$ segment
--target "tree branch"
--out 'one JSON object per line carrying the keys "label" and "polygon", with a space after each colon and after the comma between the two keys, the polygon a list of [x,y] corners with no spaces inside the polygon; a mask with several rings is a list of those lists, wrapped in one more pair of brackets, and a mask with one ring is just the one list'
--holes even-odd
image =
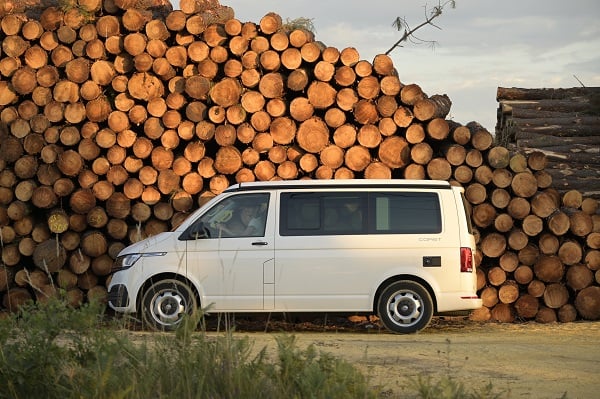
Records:
{"label": "tree branch", "polygon": [[[429,14],[429,16],[426,15],[425,21],[420,24],[413,29],[410,29],[410,27],[404,18],[397,17],[393,24],[399,31],[404,27],[404,32],[401,38],[388,49],[385,53],[386,56],[396,48],[399,47],[402,42],[406,41],[412,37],[415,37],[414,34],[416,31],[427,25],[431,25],[439,29],[442,29],[431,22],[442,14],[444,7],[450,5],[453,9],[455,6],[455,1],[449,0],[443,3],[439,2],[437,7],[436,5]],[[417,39],[421,42],[423,42],[426,40]]]}

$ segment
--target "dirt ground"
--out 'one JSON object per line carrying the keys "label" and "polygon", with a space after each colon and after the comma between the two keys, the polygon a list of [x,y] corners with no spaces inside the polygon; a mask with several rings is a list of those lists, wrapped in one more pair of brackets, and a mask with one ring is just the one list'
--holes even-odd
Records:
{"label": "dirt ground", "polygon": [[496,392],[503,391],[503,398],[591,398],[598,397],[600,378],[600,322],[580,322],[561,324],[538,324],[533,322],[516,324],[477,323],[466,321],[434,321],[431,326],[416,335],[395,335],[367,323],[351,329],[311,328],[287,327],[278,333],[277,326],[266,331],[238,328],[233,336],[248,337],[254,342],[253,348],[258,351],[266,346],[268,353],[275,353],[277,337],[281,334],[295,335],[299,347],[303,348],[311,344],[321,351],[325,351],[354,364],[369,377],[372,385],[381,387],[382,397],[391,398],[401,398],[406,391],[410,379],[419,376],[436,378],[450,376],[471,389],[479,389],[491,382]]}

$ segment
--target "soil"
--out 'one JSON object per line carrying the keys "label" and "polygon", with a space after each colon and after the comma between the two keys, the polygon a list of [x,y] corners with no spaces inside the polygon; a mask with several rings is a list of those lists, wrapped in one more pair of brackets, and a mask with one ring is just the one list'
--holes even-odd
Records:
{"label": "soil", "polygon": [[[313,344],[318,350],[330,353],[355,365],[369,378],[371,385],[378,387],[384,398],[399,398],[415,392],[410,386],[412,380],[420,376],[436,381],[445,376],[462,383],[471,392],[480,391],[491,382],[495,393],[502,393],[501,398],[597,398],[600,369],[600,322],[579,322],[560,324],[540,324],[533,322],[511,324],[477,323],[464,320],[434,320],[428,328],[416,334],[404,335],[392,334],[368,321],[349,325],[330,323],[280,323],[276,322],[247,324],[236,322],[235,336],[248,337],[254,342],[253,349],[257,351],[267,347],[268,354],[275,354],[277,337],[282,334],[293,334],[300,349]],[[209,329],[209,334],[218,334],[213,330]]]}

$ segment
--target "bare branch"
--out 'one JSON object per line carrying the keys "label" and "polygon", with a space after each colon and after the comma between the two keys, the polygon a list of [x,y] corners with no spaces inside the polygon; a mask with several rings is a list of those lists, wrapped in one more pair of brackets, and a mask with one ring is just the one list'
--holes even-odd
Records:
{"label": "bare branch", "polygon": [[428,13],[427,9],[427,5],[425,5],[425,21],[420,24],[413,29],[411,29],[405,17],[396,17],[396,18],[392,25],[399,31],[404,30],[404,31],[400,39],[384,53],[387,55],[396,48],[401,46],[402,43],[408,40],[412,43],[418,44],[423,43],[428,43],[433,47],[435,47],[436,41],[430,41],[417,38],[414,34],[416,31],[427,25],[430,25],[441,30],[441,28],[432,22],[436,18],[442,15],[444,8],[447,7],[455,8],[456,5],[454,0],[448,0],[443,3],[439,0],[438,5],[433,7]]}
{"label": "bare branch", "polygon": [[580,83],[582,87],[586,87],[582,81],[575,75],[572,76]]}

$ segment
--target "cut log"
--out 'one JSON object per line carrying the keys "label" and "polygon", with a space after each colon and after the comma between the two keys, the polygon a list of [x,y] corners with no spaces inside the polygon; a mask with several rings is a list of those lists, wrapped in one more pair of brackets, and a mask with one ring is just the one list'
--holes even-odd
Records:
{"label": "cut log", "polygon": [[507,276],[506,272],[499,267],[493,267],[488,271],[487,275],[487,279],[490,284],[494,286],[498,287],[505,283]]}
{"label": "cut log", "polygon": [[344,151],[339,147],[335,145],[329,145],[322,150],[319,157],[320,163],[323,165],[328,166],[334,170],[340,167],[344,162]]}
{"label": "cut log", "polygon": [[539,151],[532,151],[527,156],[527,163],[530,169],[534,171],[540,171],[545,168],[547,164],[547,160],[546,156],[543,152]]}
{"label": "cut log", "polygon": [[433,156],[433,149],[428,143],[424,142],[419,142],[412,147],[410,151],[410,157],[412,161],[418,164],[423,165],[427,165],[431,160]]}
{"label": "cut log", "polygon": [[62,268],[65,264],[67,259],[67,255],[63,246],[56,239],[49,239],[37,245],[33,255],[33,261],[36,267],[47,273],[51,273],[56,272]]}
{"label": "cut log", "polygon": [[357,136],[357,140],[359,144],[367,148],[375,148],[379,145],[382,140],[382,137],[377,126],[371,124],[367,124],[362,126],[359,130]]}
{"label": "cut log", "polygon": [[[355,103],[353,108],[355,120],[360,124],[373,124],[377,122],[379,118],[376,106],[372,101],[362,99]],[[405,128],[410,122],[405,121],[410,118],[404,110],[402,112],[400,107],[394,114],[394,121],[400,126],[406,124]],[[343,109],[341,104],[338,101],[338,106]]]}
{"label": "cut log", "polygon": [[267,98],[278,98],[282,96],[285,85],[282,75],[276,72],[272,72],[263,75],[259,83],[259,91]]}
{"label": "cut log", "polygon": [[554,323],[558,321],[557,315],[555,310],[551,308],[544,306],[540,306],[540,308],[537,313],[535,319],[536,322],[544,324]]}
{"label": "cut log", "polygon": [[538,259],[534,266],[534,272],[537,278],[542,281],[548,283],[552,283],[559,282],[563,278],[564,270],[564,265],[557,256],[547,255],[541,255]]}
{"label": "cut log", "polygon": [[475,205],[483,203],[487,199],[487,195],[485,187],[481,184],[477,183],[474,183],[467,186],[465,190],[465,196],[470,203]]}
{"label": "cut log", "polygon": [[507,211],[509,215],[518,220],[522,220],[529,215],[531,208],[530,203],[526,199],[519,197],[515,197],[511,199],[507,207]]}
{"label": "cut log", "polygon": [[581,317],[587,320],[596,320],[600,319],[600,287],[596,286],[592,286],[582,289],[577,295],[575,301],[575,306],[577,310]]}
{"label": "cut log", "polygon": [[573,265],[580,262],[583,256],[583,250],[581,246],[577,241],[571,240],[565,240],[560,246],[558,252],[558,256],[562,262],[566,265]]}
{"label": "cut log", "polygon": [[217,172],[225,174],[233,174],[237,172],[242,166],[242,158],[241,154],[238,149],[232,146],[224,146],[219,149],[216,154],[214,166]]}
{"label": "cut log", "polygon": [[539,256],[539,249],[534,245],[530,243],[525,246],[525,247],[518,251],[518,258],[520,263],[526,265],[530,266],[534,265],[537,260]]}
{"label": "cut log", "polygon": [[557,313],[558,313],[558,320],[563,323],[573,322],[578,318],[577,311],[574,305],[567,303],[560,308]]}
{"label": "cut log", "polygon": [[393,169],[400,168],[408,164],[410,157],[410,149],[405,139],[398,136],[392,136],[384,139],[379,146],[378,153],[379,158],[384,164]]}
{"label": "cut log", "polygon": [[108,246],[106,238],[100,231],[90,231],[82,236],[81,243],[81,247],[84,254],[88,256],[93,258],[101,255],[106,253]]}
{"label": "cut log", "polygon": [[547,285],[543,296],[544,304],[548,307],[553,309],[557,309],[561,307],[566,304],[569,298],[569,294],[566,287],[562,284],[556,283]]}
{"label": "cut log", "polygon": [[296,134],[296,139],[300,148],[308,152],[315,153],[319,153],[326,146],[329,139],[329,130],[323,120],[317,117],[313,117],[301,123]]}
{"label": "cut log", "polygon": [[516,282],[522,285],[528,285],[533,279],[534,274],[532,268],[526,265],[520,265],[514,272],[514,278]]}
{"label": "cut log", "polygon": [[553,196],[547,192],[538,192],[531,200],[531,211],[536,215],[541,218],[546,218],[552,214],[558,209],[558,205],[554,200]]}
{"label": "cut log", "polygon": [[529,241],[528,237],[521,229],[515,228],[509,232],[507,240],[508,246],[512,249],[518,251],[526,247]]}
{"label": "cut log", "polygon": [[488,307],[482,306],[483,307],[473,310],[469,315],[469,320],[478,322],[482,322],[489,321],[491,318],[491,313]]}
{"label": "cut log", "polygon": [[491,203],[498,209],[503,209],[507,208],[510,202],[511,198],[510,194],[506,189],[497,188],[492,191],[490,198]]}
{"label": "cut log", "polygon": [[503,323],[510,323],[514,322],[515,318],[515,313],[514,308],[511,304],[499,303],[491,309],[491,319]]}
{"label": "cut log", "polygon": [[[513,181],[513,174],[509,170],[505,169],[494,169],[492,175],[492,181],[495,186],[499,188],[508,188]],[[537,180],[536,182],[536,190],[537,188]],[[532,190],[529,187],[528,190]]]}
{"label": "cut log", "polygon": [[483,238],[481,245],[482,252],[487,256],[491,258],[496,258],[501,256],[504,252],[506,248],[506,240],[504,236],[500,234],[495,233],[491,233]]}
{"label": "cut log", "polygon": [[548,233],[544,233],[540,235],[538,243],[540,252],[545,255],[553,255],[557,253],[560,246],[558,238],[554,234]]}
{"label": "cut log", "polygon": [[516,270],[519,265],[519,260],[517,254],[511,251],[507,251],[502,254],[499,260],[499,266],[506,272],[512,272]]}
{"label": "cut log", "polygon": [[552,215],[548,218],[547,224],[548,228],[553,234],[557,236],[561,236],[565,234],[569,231],[571,222],[568,215],[561,211],[557,211]]}
{"label": "cut log", "polygon": [[371,156],[368,149],[366,147],[359,145],[355,145],[346,150],[344,157],[344,162],[347,167],[351,170],[358,172],[362,171],[368,166],[371,161]]}
{"label": "cut log", "polygon": [[335,101],[337,92],[329,83],[318,81],[313,81],[309,86],[307,92],[307,96],[310,103],[314,108],[319,109],[323,109],[327,108],[332,105]]}
{"label": "cut log", "polygon": [[577,211],[569,216],[569,225],[570,223],[569,231],[575,235],[579,237],[584,237],[591,233],[593,228],[593,224],[592,217],[588,214],[582,211]]}
{"label": "cut log", "polygon": [[520,197],[527,198],[532,197],[537,191],[537,181],[534,175],[528,172],[523,172],[515,175],[511,183],[511,186],[513,193]]}
{"label": "cut log", "polygon": [[580,264],[570,266],[567,270],[566,275],[566,280],[568,287],[576,291],[579,291],[592,285],[594,278],[593,272],[589,268],[585,266]]}
{"label": "cut log", "polygon": [[497,304],[499,300],[498,295],[498,289],[492,286],[491,287],[487,287],[482,290],[480,294],[480,299],[481,297],[483,306],[488,307],[486,308],[491,308]]}
{"label": "cut log", "polygon": [[472,218],[475,225],[482,228],[486,228],[493,224],[496,218],[497,213],[495,209],[491,204],[487,203],[481,203],[483,204],[476,205],[473,209],[473,213]]}
{"label": "cut log", "polygon": [[428,176],[433,180],[449,180],[452,175],[452,168],[449,162],[445,158],[437,157],[439,158],[434,158],[428,163],[426,168]]}
{"label": "cut log", "polygon": [[545,285],[542,281],[534,279],[528,284],[527,289],[528,294],[529,294],[537,298],[543,297],[542,296],[545,290]]}
{"label": "cut log", "polygon": [[522,318],[529,319],[536,317],[539,309],[539,302],[538,298],[528,294],[524,294],[519,296],[514,306],[518,316]]}
{"label": "cut log", "polygon": [[543,220],[539,217],[535,215],[528,215],[523,219],[522,224],[522,228],[525,233],[526,234],[531,237],[535,237],[541,233],[543,229]]}
{"label": "cut log", "polygon": [[498,291],[498,295],[500,302],[507,304],[515,303],[519,297],[519,289],[518,284],[511,280],[508,280],[500,286]]}

